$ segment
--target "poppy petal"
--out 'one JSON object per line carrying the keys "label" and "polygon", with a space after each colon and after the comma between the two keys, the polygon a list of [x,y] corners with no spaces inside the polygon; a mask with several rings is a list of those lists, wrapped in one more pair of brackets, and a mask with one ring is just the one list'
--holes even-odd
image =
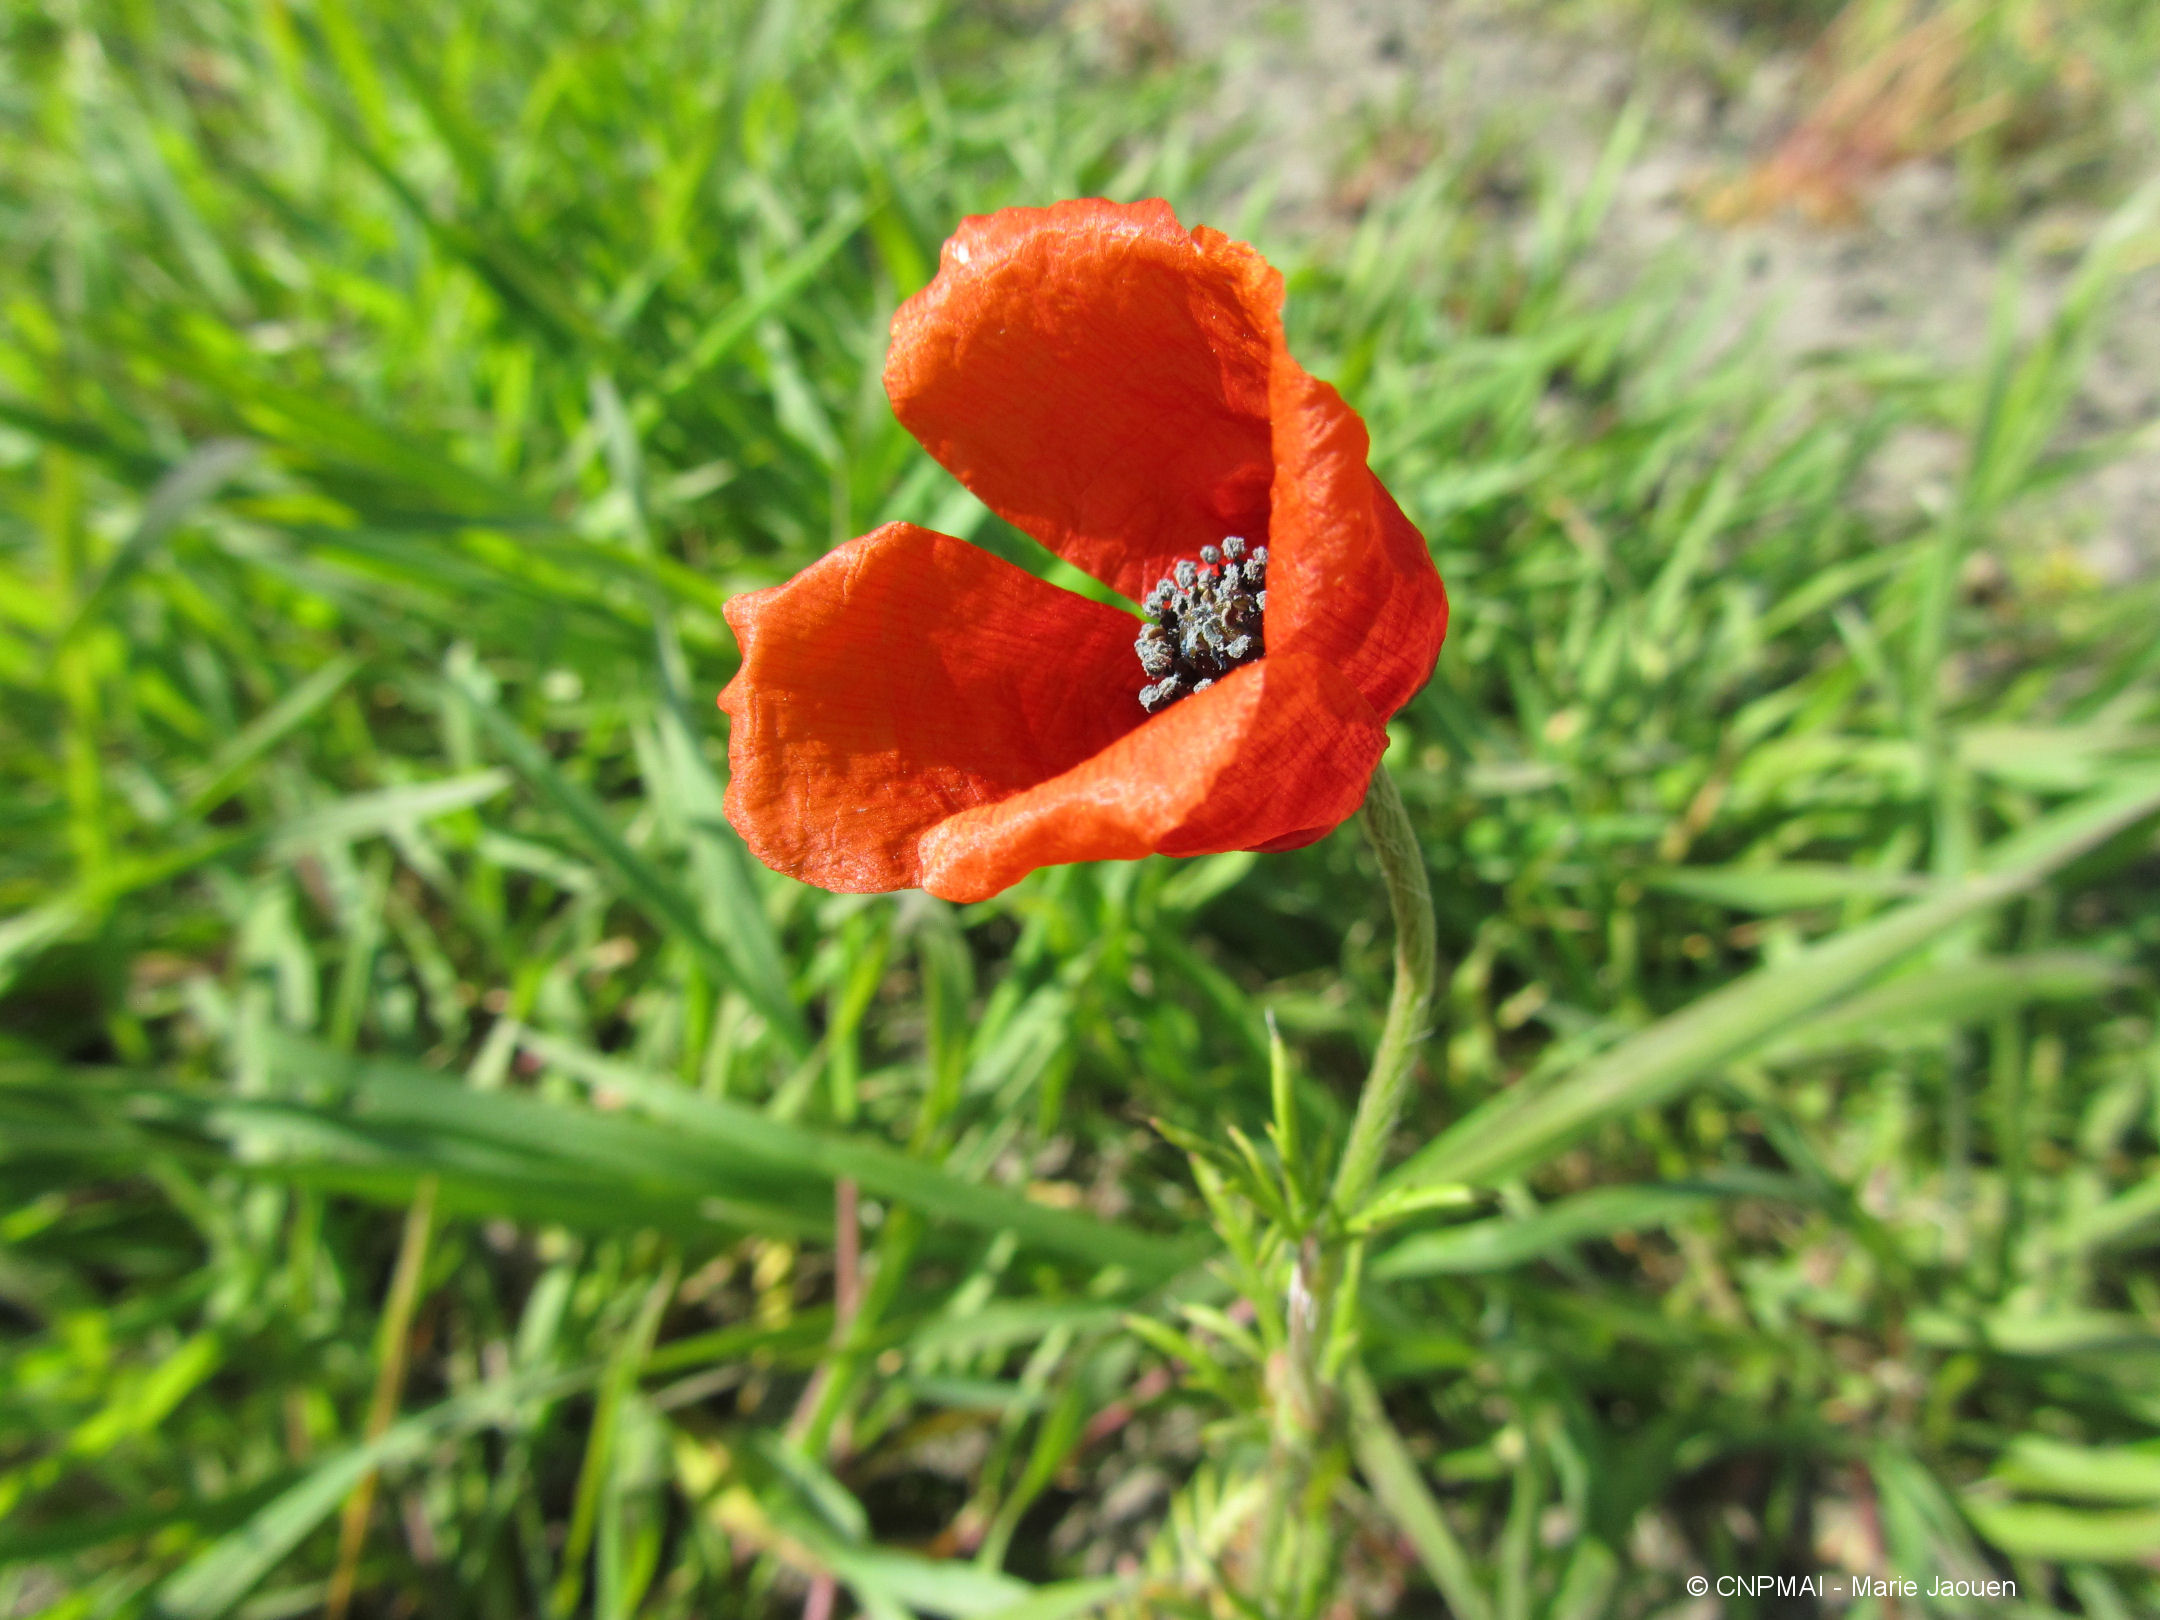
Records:
{"label": "poppy petal", "polygon": [[925,832],[959,812],[1010,798],[1099,754],[1146,719],[1135,698],[1143,679],[1132,648],[1137,623],[1130,615],[1049,584],[964,541],[899,522],[845,544],[783,585],[732,598],[724,610],[742,648],[742,668],[719,698],[731,717],[727,818],[767,866],[839,892],[880,892],[921,883],[920,843]]}
{"label": "poppy petal", "polygon": [[974,901],[997,893],[1037,867],[1075,861],[1137,858],[1153,853],[1186,856],[1311,841],[1354,812],[1388,740],[1382,723],[1352,683],[1319,659],[1290,652],[1238,668],[1209,690],[1186,698],[1075,767],[1001,801],[958,812],[925,835],[921,846],[923,887],[950,900]]}
{"label": "poppy petal", "polygon": [[1331,386],[1305,373],[1285,356],[1275,375],[1273,414],[1275,471],[1268,571],[1269,603],[1265,632],[1270,650],[1307,652],[1334,664],[1360,689],[1379,716],[1390,717],[1430,678],[1449,622],[1446,592],[1425,541],[1368,466],[1369,436],[1362,421]]}
{"label": "poppy petal", "polygon": [[1268,647],[1309,652],[1341,667],[1381,717],[1391,716],[1430,676],[1446,626],[1446,596],[1423,539],[1368,469],[1369,438],[1358,414],[1290,357],[1281,329],[1282,278],[1252,249],[1204,226],[1187,234],[1163,201],[1122,205],[1092,199],[968,218],[947,244],[937,278],[896,314],[885,382],[897,416],[934,455],[1003,518],[1136,601],[1179,560],[1232,533],[1270,546]]}
{"label": "poppy petal", "polygon": [[1209,230],[1187,233],[1161,200],[1128,205],[1086,199],[967,218],[945,247],[938,275],[896,314],[885,380],[896,415],[935,457],[1000,515],[1085,571],[1136,601],[1179,559],[1230,534],[1265,535],[1272,470],[1269,380],[1279,339],[1280,276],[1251,249]]}

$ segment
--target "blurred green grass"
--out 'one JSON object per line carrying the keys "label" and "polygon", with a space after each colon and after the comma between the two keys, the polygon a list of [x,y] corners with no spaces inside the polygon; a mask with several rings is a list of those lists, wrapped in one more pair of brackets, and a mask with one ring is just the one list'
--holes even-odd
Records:
{"label": "blurred green grass", "polygon": [[[2097,586],[2032,515],[2108,447],[2061,448],[2079,377],[2120,278],[2153,262],[2151,196],[2120,215],[2037,337],[2005,315],[1970,375],[1871,354],[1796,369],[1730,332],[1730,287],[1677,268],[1616,301],[1583,297],[1574,274],[1639,129],[1624,123],[1587,194],[1545,194],[1519,248],[1472,177],[1435,163],[1328,241],[1283,240],[1206,188],[1211,155],[1179,119],[1196,66],[1113,76],[1039,18],[932,3],[546,5],[480,0],[424,16],[356,0],[9,9],[0,100],[0,661],[6,836],[0,847],[1,1612],[61,1616],[315,1613],[339,1562],[339,1504],[373,1466],[384,1484],[358,1556],[356,1614],[793,1614],[820,1569],[866,1614],[1219,1613],[1264,1432],[1195,1173],[1159,1132],[1263,1131],[1270,1012],[1293,1048],[1307,1132],[1339,1135],[1385,1000],[1386,917],[1365,853],[1347,833],[1299,855],[1047,871],[985,906],[824,896],[757,869],[720,819],[727,594],[777,579],[882,518],[911,516],[1046,568],[896,429],[877,384],[886,322],[960,214],[1069,194],[1156,195],[1250,233],[1288,271],[1298,352],[1367,413],[1378,467],[1435,546],[1457,614],[1436,682],[1403,713],[1390,759],[1434,870],[1449,991],[1402,1149],[1481,1190],[1375,1241],[1362,1358],[1468,1562],[1452,1604],[1506,1619],[1652,1613],[1694,1572],[2013,1573],[2025,1615],[2150,1612],[2160,1543],[2160,1038],[2154,1020],[2160,589]],[[1429,1545],[1376,1527],[1343,1547],[1344,1603],[1434,1613]],[[1959,435],[1962,473],[1923,500],[1868,494],[1870,458],[1912,427]],[[866,1199],[863,1308],[833,1341],[833,1182]],[[2010,872],[2000,905],[1965,906],[1975,874]],[[2070,856],[2097,804],[2117,831]]]}

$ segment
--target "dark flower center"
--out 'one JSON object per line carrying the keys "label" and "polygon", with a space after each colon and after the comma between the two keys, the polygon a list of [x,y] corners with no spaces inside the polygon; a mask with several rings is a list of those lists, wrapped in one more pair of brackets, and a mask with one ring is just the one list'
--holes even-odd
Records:
{"label": "dark flower center", "polygon": [[1206,689],[1233,668],[1262,658],[1268,552],[1266,546],[1248,547],[1244,538],[1233,536],[1201,548],[1198,562],[1182,558],[1142,601],[1148,619],[1134,645],[1149,682],[1138,695],[1144,709],[1153,714],[1192,693]]}

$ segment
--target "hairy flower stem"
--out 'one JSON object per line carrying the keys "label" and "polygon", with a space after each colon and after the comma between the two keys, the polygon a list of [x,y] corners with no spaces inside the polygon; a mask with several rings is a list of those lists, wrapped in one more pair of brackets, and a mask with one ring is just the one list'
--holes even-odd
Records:
{"label": "hairy flower stem", "polygon": [[1301,1235],[1292,1256],[1283,1309],[1287,1343],[1268,1369],[1274,1433],[1269,1501],[1261,1545],[1269,1614],[1299,1620],[1318,1614],[1340,1570],[1343,1543],[1332,1513],[1337,1487],[1349,1466],[1339,1383],[1344,1350],[1354,1339],[1354,1300],[1362,1240],[1343,1230],[1371,1193],[1405,1100],[1436,979],[1436,938],[1430,886],[1413,830],[1396,785],[1383,766],[1375,771],[1360,815],[1386,881],[1396,930],[1395,981],[1381,1037],[1334,1179],[1331,1220]]}
{"label": "hairy flower stem", "polygon": [[1360,815],[1386,882],[1396,932],[1394,985],[1382,1033],[1335,1176],[1332,1200],[1338,1218],[1352,1218],[1373,1189],[1388,1140],[1402,1111],[1417,1048],[1427,1033],[1426,1017],[1436,979],[1436,935],[1430,883],[1414,831],[1396,785],[1383,763],[1374,772]]}

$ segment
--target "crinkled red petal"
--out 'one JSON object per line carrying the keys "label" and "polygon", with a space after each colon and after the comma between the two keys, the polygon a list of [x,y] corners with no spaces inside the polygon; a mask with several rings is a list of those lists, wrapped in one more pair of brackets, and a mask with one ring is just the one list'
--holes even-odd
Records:
{"label": "crinkled red petal", "polygon": [[1274,388],[1275,473],[1266,626],[1269,651],[1304,651],[1335,665],[1357,686],[1381,717],[1390,717],[1430,679],[1448,624],[1448,598],[1425,541],[1368,466],[1369,438],[1363,423],[1331,387],[1284,361]]}
{"label": "crinkled red petal", "polygon": [[1368,440],[1357,414],[1289,357],[1280,322],[1282,278],[1248,247],[1205,228],[1185,233],[1167,204],[1083,200],[968,219],[947,245],[937,278],[896,315],[885,381],[898,416],[935,456],[1002,516],[1084,570],[1136,600],[1180,558],[1233,533],[1270,546],[1268,647],[1306,652],[1341,669],[1385,719],[1429,677],[1446,625],[1446,597],[1423,540],[1366,467]]}
{"label": "crinkled red petal", "polygon": [[1325,662],[1289,652],[1237,669],[1210,689],[1186,698],[1071,769],[1001,801],[959,811],[926,834],[921,843],[923,887],[952,900],[971,901],[994,895],[1037,867],[1076,861],[1131,859],[1154,853],[1188,856],[1311,840],[1337,825],[1356,809],[1387,741],[1384,725],[1354,686]]}
{"label": "crinkled red petal", "polygon": [[924,883],[921,844],[927,832],[955,815],[1004,801],[1102,754],[1145,719],[1135,697],[1142,680],[1132,648],[1136,624],[1129,615],[1051,585],[965,542],[908,524],[892,524],[846,544],[782,585],[731,599],[724,610],[742,648],[743,666],[719,699],[731,717],[727,817],[767,866],[841,893],[885,891]]}
{"label": "crinkled red petal", "polygon": [[1260,539],[1267,526],[1270,480],[1269,382],[1281,278],[1255,253],[1212,232],[1187,233],[1160,200],[1130,205],[1087,199],[966,219],[945,247],[939,274],[895,316],[885,381],[897,416],[936,457],[994,510],[1071,562],[1136,601],[1176,561],[1232,533]]}

